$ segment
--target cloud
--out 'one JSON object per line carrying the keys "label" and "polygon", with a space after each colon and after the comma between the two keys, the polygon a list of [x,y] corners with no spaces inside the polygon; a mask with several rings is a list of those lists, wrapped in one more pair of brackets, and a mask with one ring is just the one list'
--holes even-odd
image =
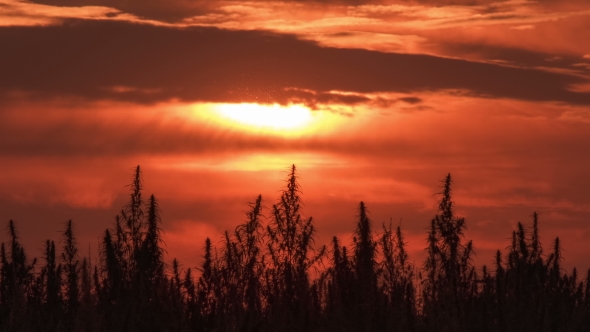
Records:
{"label": "cloud", "polygon": [[520,25],[518,26],[510,27],[510,29],[519,30],[530,30],[535,28],[535,26],[533,25]]}
{"label": "cloud", "polygon": [[[111,0],[33,0],[34,3],[60,7],[100,6],[114,8],[122,12],[130,13],[139,17],[170,22],[178,22],[185,18],[213,13],[222,6],[239,6],[243,5],[255,7],[261,7],[268,5],[269,1],[253,0],[254,1],[210,0],[129,0],[125,1]],[[376,0],[293,0],[289,1],[273,1],[270,5],[282,5],[305,4],[311,6],[323,5],[344,6],[354,6],[404,4],[419,4],[437,6],[472,6],[485,4],[489,6],[490,2],[485,0],[426,0],[406,1],[402,0],[398,1]]]}
{"label": "cloud", "polygon": [[434,52],[452,57],[475,61],[494,63],[502,65],[558,72],[590,76],[585,63],[580,63],[580,56],[566,52],[559,52],[551,53],[540,51],[535,51],[519,48],[514,46],[492,45],[474,41],[470,42],[448,42],[432,45]]}
{"label": "cloud", "polygon": [[[292,100],[307,99],[310,104],[319,98],[335,98],[344,103],[359,103],[363,97],[340,97],[327,92],[332,91],[345,91],[358,95],[380,92],[408,92],[454,90],[462,90],[471,95],[539,101],[558,101],[577,104],[590,104],[590,94],[568,91],[567,86],[585,83],[584,79],[576,76],[423,55],[382,53],[374,51],[321,47],[312,42],[299,40],[295,36],[256,31],[231,31],[199,27],[175,28],[118,22],[96,21],[71,21],[63,26],[41,27],[6,27],[0,29],[0,38],[6,46],[0,56],[0,90],[5,94],[23,91],[38,97],[49,96],[74,96],[95,100],[109,99],[142,103],[154,103],[174,99],[187,101],[287,103]],[[315,91],[306,96],[300,91]]]}
{"label": "cloud", "polygon": [[[585,106],[570,106],[548,103],[517,102],[509,100],[493,100],[431,93],[404,97],[388,96],[389,100],[400,100],[385,106],[382,113],[375,105],[355,105],[352,118],[320,110],[314,114],[319,120],[312,131],[286,136],[281,132],[252,131],[233,126],[230,122],[210,117],[206,107],[195,105],[160,104],[151,106],[138,106],[127,103],[75,103],[41,101],[4,105],[0,117],[0,155],[15,157],[37,156],[63,158],[76,156],[90,158],[105,156],[114,158],[152,156],[198,155],[201,160],[207,160],[208,156],[229,156],[264,153],[273,154],[307,152],[343,155],[359,159],[377,156],[414,159],[427,164],[441,158],[448,160],[470,156],[465,162],[491,163],[497,155],[509,155],[517,160],[524,158],[555,158],[565,160],[575,159],[581,166],[587,161],[583,152],[584,145],[575,142],[587,142],[590,138],[585,130],[590,120],[590,114]],[[426,107],[437,112],[414,112]],[[223,169],[227,168],[211,162],[212,168]],[[261,160],[252,160],[249,164],[262,165]],[[312,158],[303,160],[304,164],[312,164]]]}
{"label": "cloud", "polygon": [[422,99],[417,97],[401,97],[403,98],[399,98],[399,100],[404,102],[406,103],[413,104],[417,104],[422,102]]}
{"label": "cloud", "polygon": [[[117,9],[105,6],[89,5],[84,6],[82,2],[75,6],[63,7],[59,7],[16,0],[0,0],[0,26],[37,26],[58,25],[65,19],[104,20],[104,19],[113,20],[138,21],[138,18],[130,14],[122,12]],[[152,22],[154,25],[158,22]]]}
{"label": "cloud", "polygon": [[97,6],[114,8],[122,12],[129,13],[142,18],[152,19],[170,22],[179,21],[183,18],[203,14],[209,11],[210,4],[218,1],[198,0],[175,0],[171,1],[163,0],[128,0],[124,1],[114,0],[35,0],[34,3],[43,4],[51,6],[64,8],[86,6]]}

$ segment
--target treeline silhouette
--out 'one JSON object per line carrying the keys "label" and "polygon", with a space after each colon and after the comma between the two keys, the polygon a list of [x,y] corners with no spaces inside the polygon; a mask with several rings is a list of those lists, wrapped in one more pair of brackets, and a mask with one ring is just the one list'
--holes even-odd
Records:
{"label": "treeline silhouette", "polygon": [[102,233],[97,264],[80,255],[71,221],[67,223],[60,241],[47,240],[41,260],[27,258],[13,220],[8,223],[9,241],[0,246],[0,331],[438,331],[590,331],[590,271],[581,278],[576,269],[567,274],[560,265],[562,258],[559,238],[552,243],[550,252],[544,254],[539,237],[537,213],[528,229],[520,223],[512,233],[512,242],[505,253],[497,252],[494,266],[477,269],[472,262],[474,251],[472,242],[464,240],[465,220],[455,216],[451,193],[451,175],[445,178],[438,211],[430,223],[425,245],[426,259],[422,266],[414,266],[409,259],[401,228],[384,225],[377,233],[362,201],[359,205],[352,247],[343,246],[335,236],[328,247],[314,247],[315,231],[312,218],[302,218],[298,173],[293,164],[280,198],[270,209],[270,215],[264,217],[261,195],[252,203],[244,221],[231,232],[225,232],[221,246],[216,249],[208,238],[204,245],[203,262],[198,270],[182,269],[176,258],[170,266],[165,265],[158,204],[153,195],[145,201],[142,195],[142,180],[139,165],[134,175],[129,201],[117,216],[113,227]]}

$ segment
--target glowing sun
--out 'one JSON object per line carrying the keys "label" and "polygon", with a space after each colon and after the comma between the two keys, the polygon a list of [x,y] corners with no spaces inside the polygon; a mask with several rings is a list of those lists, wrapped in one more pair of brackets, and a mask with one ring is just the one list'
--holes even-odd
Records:
{"label": "glowing sun", "polygon": [[256,127],[278,129],[293,129],[302,127],[308,124],[312,118],[311,110],[301,105],[294,105],[282,106],[277,104],[271,105],[263,105],[246,103],[240,104],[221,104],[216,107],[218,113],[224,117],[243,124]]}

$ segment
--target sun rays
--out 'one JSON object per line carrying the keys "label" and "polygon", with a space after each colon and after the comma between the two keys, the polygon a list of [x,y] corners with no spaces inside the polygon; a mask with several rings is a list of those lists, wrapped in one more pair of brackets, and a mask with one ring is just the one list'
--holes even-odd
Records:
{"label": "sun rays", "polygon": [[312,111],[307,107],[300,105],[294,105],[282,106],[278,104],[270,105],[263,105],[252,103],[242,103],[240,104],[221,104],[216,107],[216,111],[223,117],[229,121],[243,125],[261,129],[288,130],[300,129],[310,123],[312,119]]}

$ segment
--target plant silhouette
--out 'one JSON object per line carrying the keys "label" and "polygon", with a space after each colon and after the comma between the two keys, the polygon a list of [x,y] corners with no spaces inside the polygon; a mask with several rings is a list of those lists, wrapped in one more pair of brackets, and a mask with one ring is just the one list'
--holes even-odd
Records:
{"label": "plant silhouette", "polygon": [[590,331],[590,270],[581,276],[575,268],[569,273],[562,268],[562,249],[559,237],[551,242],[549,252],[544,254],[539,235],[539,216],[534,212],[531,226],[517,225],[506,253],[497,250],[494,266],[477,268],[473,264],[474,244],[465,239],[466,220],[456,215],[452,198],[452,179],[450,174],[445,177],[437,213],[430,222],[425,244],[426,258],[421,268],[410,263],[402,228],[383,223],[376,229],[365,202],[359,202],[351,249],[334,236],[328,248],[315,246],[316,229],[312,217],[304,217],[298,171],[292,164],[278,200],[267,209],[260,195],[251,203],[243,221],[232,231],[225,231],[221,247],[215,248],[209,238],[202,245],[203,261],[198,270],[183,269],[176,259],[166,265],[159,204],[154,195],[144,200],[141,168],[137,166],[131,182],[129,201],[115,218],[114,225],[101,234],[97,264],[80,254],[73,221],[67,221],[60,240],[46,240],[41,263],[29,258],[20,242],[15,222],[10,219],[7,229],[9,241],[0,245],[0,331],[351,331]]}

